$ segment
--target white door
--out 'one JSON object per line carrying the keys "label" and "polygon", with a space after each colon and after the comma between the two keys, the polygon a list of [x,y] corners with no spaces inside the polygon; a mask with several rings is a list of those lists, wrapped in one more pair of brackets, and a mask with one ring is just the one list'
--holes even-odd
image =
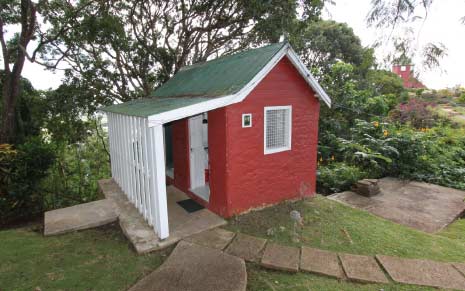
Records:
{"label": "white door", "polygon": [[189,132],[190,154],[190,177],[191,183],[190,188],[193,189],[204,186],[205,184],[205,170],[208,163],[208,147],[207,132],[205,129],[207,125],[203,123],[204,116],[199,115],[189,118]]}

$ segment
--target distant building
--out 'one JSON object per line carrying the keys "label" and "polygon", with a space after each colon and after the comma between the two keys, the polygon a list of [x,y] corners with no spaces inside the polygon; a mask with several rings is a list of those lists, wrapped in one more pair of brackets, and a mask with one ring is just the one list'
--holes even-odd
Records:
{"label": "distant building", "polygon": [[396,64],[392,66],[392,72],[396,74],[403,80],[403,84],[405,88],[425,88],[427,87],[416,78],[415,77],[413,73],[413,65],[398,65]]}

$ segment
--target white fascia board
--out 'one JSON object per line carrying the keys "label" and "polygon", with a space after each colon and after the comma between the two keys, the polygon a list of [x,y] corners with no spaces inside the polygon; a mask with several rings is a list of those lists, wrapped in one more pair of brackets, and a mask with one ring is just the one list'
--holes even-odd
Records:
{"label": "white fascia board", "polygon": [[154,115],[148,117],[149,127],[166,123],[188,117],[243,101],[249,94],[265,77],[276,65],[284,56],[287,56],[301,75],[315,92],[317,97],[324,102],[329,107],[331,107],[331,100],[330,98],[305,66],[289,44],[285,44],[275,55],[262,69],[257,75],[238,92],[235,94],[217,98],[211,100],[188,106],[165,112]]}
{"label": "white fascia board", "polygon": [[202,102],[173,110],[164,112],[154,115],[148,117],[149,127],[153,127],[153,126],[167,123],[172,121],[177,120],[196,115],[212,110],[223,107],[235,103],[235,99],[236,95],[228,95],[226,96],[212,99],[212,100]]}
{"label": "white fascia board", "polygon": [[318,98],[324,102],[329,107],[331,107],[331,100],[330,98],[314,77],[300,59],[290,45],[287,54],[288,57],[297,69],[301,75],[307,82],[312,88],[315,92]]}

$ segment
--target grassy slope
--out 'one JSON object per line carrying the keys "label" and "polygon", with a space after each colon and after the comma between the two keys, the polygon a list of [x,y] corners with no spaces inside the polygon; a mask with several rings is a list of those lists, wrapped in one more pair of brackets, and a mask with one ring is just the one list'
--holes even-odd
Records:
{"label": "grassy slope", "polygon": [[[144,256],[138,256],[130,249],[126,240],[117,226],[112,226],[53,237],[44,238],[40,233],[27,228],[0,231],[0,290],[34,290],[37,286],[43,290],[125,290],[141,277],[159,266],[169,253],[170,249]],[[277,242],[290,245],[307,245],[335,251],[362,254],[371,254],[380,253],[405,257],[428,258],[440,260],[465,261],[465,220],[456,222],[438,235],[428,235],[381,219],[364,212],[347,207],[321,197],[309,201],[283,204],[270,208],[244,215],[230,221],[229,229],[264,237]],[[266,270],[253,264],[248,264],[248,290],[426,290],[437,290],[422,287],[394,284],[384,285],[366,284],[357,284],[309,274],[290,274]],[[293,209],[300,210],[305,219],[305,227],[299,231],[301,243],[292,242],[292,224],[289,218],[289,212]],[[274,229],[274,235],[267,235],[267,229]],[[351,239],[345,233],[340,229],[345,229]]]}
{"label": "grassy slope", "polygon": [[159,266],[170,250],[137,257],[129,247],[117,224],[105,227],[58,236],[45,238],[39,233],[28,228],[24,228],[0,231],[0,290],[35,290],[36,286],[43,290],[125,290],[129,286],[135,283],[137,279]]}
{"label": "grassy slope", "polygon": [[[465,261],[465,221],[458,221],[438,235],[431,235],[408,228],[374,216],[366,212],[350,208],[322,197],[303,202],[285,203],[278,206],[247,214],[231,220],[228,229],[262,237],[282,244],[298,246],[305,245],[340,252],[368,255],[383,254],[411,258],[425,258],[446,261]],[[427,288],[396,284],[384,285],[369,284],[365,285],[355,284],[309,274],[290,274],[268,271],[249,263],[249,290],[406,290],[437,290]],[[293,228],[289,216],[289,212],[294,209],[299,210],[304,218],[304,227],[298,231],[300,242],[293,242],[292,238]],[[271,228],[273,235],[266,234]]]}

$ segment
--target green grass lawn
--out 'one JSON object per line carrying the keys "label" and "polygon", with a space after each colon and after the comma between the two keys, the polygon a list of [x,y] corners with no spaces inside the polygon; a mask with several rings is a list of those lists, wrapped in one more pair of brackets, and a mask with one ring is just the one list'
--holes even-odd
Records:
{"label": "green grass lawn", "polygon": [[[348,207],[320,196],[309,200],[294,202],[286,202],[274,207],[253,212],[231,219],[227,228],[234,231],[262,237],[275,242],[287,245],[296,246],[305,245],[332,251],[366,255],[383,254],[409,258],[424,258],[442,261],[458,261],[465,262],[465,220],[459,220],[437,235],[428,234],[384,220],[369,213]],[[398,284],[357,284],[310,274],[290,274],[266,270],[254,264],[248,264],[248,290],[387,290],[436,290],[438,289]],[[290,218],[289,214],[291,210],[299,210],[304,220],[304,227],[296,230],[297,236],[293,235],[293,223]]]}
{"label": "green grass lawn", "polygon": [[143,276],[158,267],[168,255],[170,250],[153,253],[149,255],[138,256],[130,248],[126,239],[121,232],[118,225],[112,225],[99,228],[51,237],[43,237],[41,233],[29,227],[0,231],[0,291],[19,290],[125,290]]}
{"label": "green grass lawn", "polygon": [[[412,258],[426,258],[445,261],[465,261],[465,220],[459,220],[437,235],[426,234],[374,216],[368,213],[347,207],[323,197],[319,196],[310,200],[286,203],[233,218],[229,222],[228,229],[261,237],[283,244],[297,246],[306,245],[334,251],[368,255],[383,254]],[[146,274],[157,268],[170,253],[171,249],[139,257],[132,250],[116,224],[111,226],[52,237],[43,237],[40,232],[29,227],[0,231],[0,291],[21,290],[34,290],[37,286],[42,290],[125,290]],[[438,290],[398,284],[381,285],[375,284],[358,284],[305,273],[291,274],[266,270],[255,264],[248,264],[248,290],[411,290]],[[304,227],[297,230],[299,242],[293,241],[293,224],[289,217],[289,211],[298,209],[304,218]]]}

